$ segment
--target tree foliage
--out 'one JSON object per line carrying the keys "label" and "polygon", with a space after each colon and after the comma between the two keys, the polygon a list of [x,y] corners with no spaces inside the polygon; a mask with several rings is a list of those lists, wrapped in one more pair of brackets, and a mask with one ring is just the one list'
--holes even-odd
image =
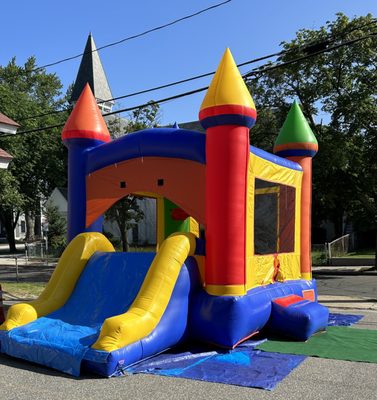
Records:
{"label": "tree foliage", "polygon": [[67,244],[66,233],[66,220],[59,212],[57,207],[47,202],[46,207],[45,214],[46,220],[48,224],[48,230],[47,234],[49,247],[55,250],[60,250],[64,248]]}
{"label": "tree foliage", "polygon": [[[258,143],[270,150],[282,123],[281,116],[286,114],[289,105],[294,99],[298,99],[311,127],[319,142],[319,152],[313,161],[313,225],[325,219],[335,222],[337,236],[342,234],[342,224],[345,214],[359,230],[373,230],[377,233],[377,89],[377,49],[376,22],[371,15],[351,19],[340,13],[335,20],[316,30],[301,29],[292,41],[282,43],[282,48],[288,52],[280,56],[278,62],[285,62],[308,56],[298,62],[293,62],[288,65],[258,74],[256,78],[248,82],[260,112],[258,127],[251,130],[251,144]],[[319,51],[361,37],[366,39],[320,54],[315,54]]]}
{"label": "tree foliage", "polygon": [[[12,176],[19,195],[22,200],[22,206],[25,213],[27,224],[27,235],[31,240],[34,235],[34,217],[40,212],[40,200],[49,194],[55,186],[66,186],[66,151],[60,139],[61,128],[52,128],[39,132],[2,138],[0,136],[0,147],[12,154],[14,158],[9,167],[9,171]],[[49,74],[43,69],[37,69],[35,57],[30,57],[23,66],[17,66],[15,57],[5,66],[0,68],[0,111],[21,124],[20,132],[59,124],[63,124],[67,117],[67,112],[58,112],[67,101],[61,94],[62,85],[58,77],[54,74]],[[46,114],[38,119],[32,117],[41,114]]]}
{"label": "tree foliage", "polygon": [[137,200],[137,197],[133,195],[128,195],[120,200],[109,209],[106,213],[106,217],[117,224],[120,232],[120,237],[123,251],[129,251],[129,244],[127,238],[127,232],[143,219],[144,215]]}
{"label": "tree foliage", "polygon": [[135,132],[143,129],[156,127],[158,125],[160,112],[159,105],[151,101],[147,106],[139,108],[131,112],[125,119],[116,114],[112,116],[107,117],[106,121],[109,129],[110,135],[115,139],[119,137],[123,136],[129,133]]}

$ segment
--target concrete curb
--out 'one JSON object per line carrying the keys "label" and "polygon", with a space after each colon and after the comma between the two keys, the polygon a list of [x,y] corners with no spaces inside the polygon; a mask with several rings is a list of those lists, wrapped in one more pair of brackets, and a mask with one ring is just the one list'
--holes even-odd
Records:
{"label": "concrete curb", "polygon": [[318,266],[312,268],[313,275],[356,275],[361,274],[366,275],[370,274],[373,275],[377,275],[377,271],[373,267],[367,266]]}
{"label": "concrete curb", "polygon": [[377,311],[377,299],[369,298],[354,296],[340,296],[322,295],[318,295],[318,302],[326,306],[331,308],[346,309],[370,311]]}

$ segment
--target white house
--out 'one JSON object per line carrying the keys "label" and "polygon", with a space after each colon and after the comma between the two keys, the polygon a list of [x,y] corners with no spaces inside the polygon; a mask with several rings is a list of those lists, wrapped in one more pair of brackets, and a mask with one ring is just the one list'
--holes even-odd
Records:
{"label": "white house", "polygon": [[[5,134],[14,134],[16,133],[19,126],[17,123],[5,115],[0,112],[0,135]],[[8,153],[4,150],[0,148],[0,169],[7,169],[10,162],[13,158],[13,156]]]}
{"label": "white house", "polygon": [[[17,130],[20,125],[7,116],[0,112],[0,135],[5,134],[16,134]],[[16,226],[15,231],[15,239],[20,240],[24,239],[26,232],[26,223],[25,219],[23,215],[21,215]],[[8,153],[4,150],[0,148],[0,169],[7,169],[10,163],[13,158],[13,156]],[[0,239],[6,239],[6,232],[0,221]]]}
{"label": "white house", "polygon": [[67,219],[68,202],[67,192],[67,188],[56,187],[51,194],[47,200],[46,204],[51,204],[51,205],[56,207],[59,213],[66,219]]}
{"label": "white house", "polygon": [[16,134],[17,130],[20,125],[14,121],[10,118],[0,112],[0,134]]}
{"label": "white house", "polygon": [[0,169],[7,169],[10,162],[13,158],[11,155],[4,150],[0,148]]}

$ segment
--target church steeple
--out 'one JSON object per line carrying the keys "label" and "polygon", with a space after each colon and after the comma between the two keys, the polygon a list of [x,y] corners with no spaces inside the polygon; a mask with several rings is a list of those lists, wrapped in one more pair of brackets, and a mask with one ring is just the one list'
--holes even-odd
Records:
{"label": "church steeple", "polygon": [[[113,98],[98,52],[96,50],[96,46],[91,32],[88,37],[75,82],[70,100],[71,103],[75,103],[80,96],[86,84],[88,83],[98,103],[99,102]],[[107,112],[111,111],[115,101],[106,101],[108,102],[99,103],[98,106],[102,112]]]}

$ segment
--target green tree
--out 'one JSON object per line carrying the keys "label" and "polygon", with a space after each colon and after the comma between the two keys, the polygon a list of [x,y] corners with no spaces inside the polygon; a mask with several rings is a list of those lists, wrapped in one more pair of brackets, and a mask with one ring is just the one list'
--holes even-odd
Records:
{"label": "green tree", "polygon": [[[298,99],[311,127],[319,142],[319,152],[313,161],[313,227],[319,220],[330,219],[335,223],[337,236],[342,233],[342,223],[344,215],[351,217],[357,228],[373,230],[376,235],[376,251],[377,249],[377,176],[376,171],[377,135],[377,49],[376,22],[371,15],[350,19],[342,14],[338,14],[336,19],[317,30],[301,29],[292,41],[282,43],[283,49],[289,51],[278,58],[278,62],[288,62],[305,56],[309,57],[282,67],[259,73],[256,78],[248,81],[256,101],[257,107],[263,110],[268,109],[278,114],[267,121],[280,121],[280,115],[294,99]],[[277,131],[272,132],[262,118],[259,122],[259,134],[264,134],[263,141],[269,145],[277,135]],[[366,39],[316,55],[318,51],[362,37]],[[315,123],[323,118],[324,123]],[[252,129],[251,138],[255,136]]]}
{"label": "green tree", "polygon": [[120,236],[122,247],[123,252],[129,251],[129,244],[127,238],[127,234],[128,230],[134,227],[137,223],[143,219],[144,215],[137,201],[137,197],[132,195],[128,195],[120,200],[109,209],[106,213],[106,217],[117,224],[120,232]]}
{"label": "green tree", "polygon": [[[120,232],[123,251],[128,251],[129,247],[129,244],[127,240],[127,234],[128,230],[135,226],[138,222],[142,220],[144,216],[139,204],[137,201],[137,197],[133,195],[128,195],[121,199],[108,210],[105,215],[111,221],[115,222],[118,226]],[[124,135],[143,129],[150,128],[156,126],[159,118],[159,105],[151,103],[150,105],[136,110],[128,116],[128,120],[122,120],[118,117],[114,117],[107,121],[110,133],[113,138],[117,138]]]}
{"label": "green tree", "polygon": [[[35,222],[40,211],[41,199],[49,194],[55,186],[66,186],[66,150],[61,141],[60,136],[61,128],[52,128],[33,133],[3,138],[0,137],[0,146],[12,154],[14,158],[9,168],[10,173],[17,183],[17,189],[21,197],[27,225],[27,239],[33,240],[35,232]],[[37,69],[35,57],[30,57],[23,66],[17,66],[15,57],[5,66],[0,68],[0,110],[13,119],[21,124],[21,130],[26,131],[43,127],[63,124],[67,117],[67,112],[59,112],[67,100],[61,96],[62,85],[58,77],[54,74],[49,74],[43,69]],[[10,227],[10,215],[4,225]],[[35,118],[31,117],[44,113],[43,117]],[[12,236],[13,232],[7,232],[8,237]]]}
{"label": "green tree", "polygon": [[60,250],[65,247],[67,243],[66,234],[66,220],[59,212],[57,207],[47,202],[45,213],[47,224],[48,222],[48,232],[47,234],[49,247],[54,250]]}
{"label": "green tree", "polygon": [[150,100],[147,106],[136,109],[131,114],[128,127],[127,129],[127,133],[133,132],[144,129],[148,128],[152,128],[157,126],[160,118],[160,110],[159,105]]}
{"label": "green tree", "polygon": [[119,115],[115,114],[106,118],[106,122],[111,136],[114,139],[125,135],[129,133],[135,132],[143,129],[150,128],[157,126],[160,118],[160,110],[159,105],[150,100],[147,106],[139,108],[135,110],[128,114],[126,118],[121,118]]}

